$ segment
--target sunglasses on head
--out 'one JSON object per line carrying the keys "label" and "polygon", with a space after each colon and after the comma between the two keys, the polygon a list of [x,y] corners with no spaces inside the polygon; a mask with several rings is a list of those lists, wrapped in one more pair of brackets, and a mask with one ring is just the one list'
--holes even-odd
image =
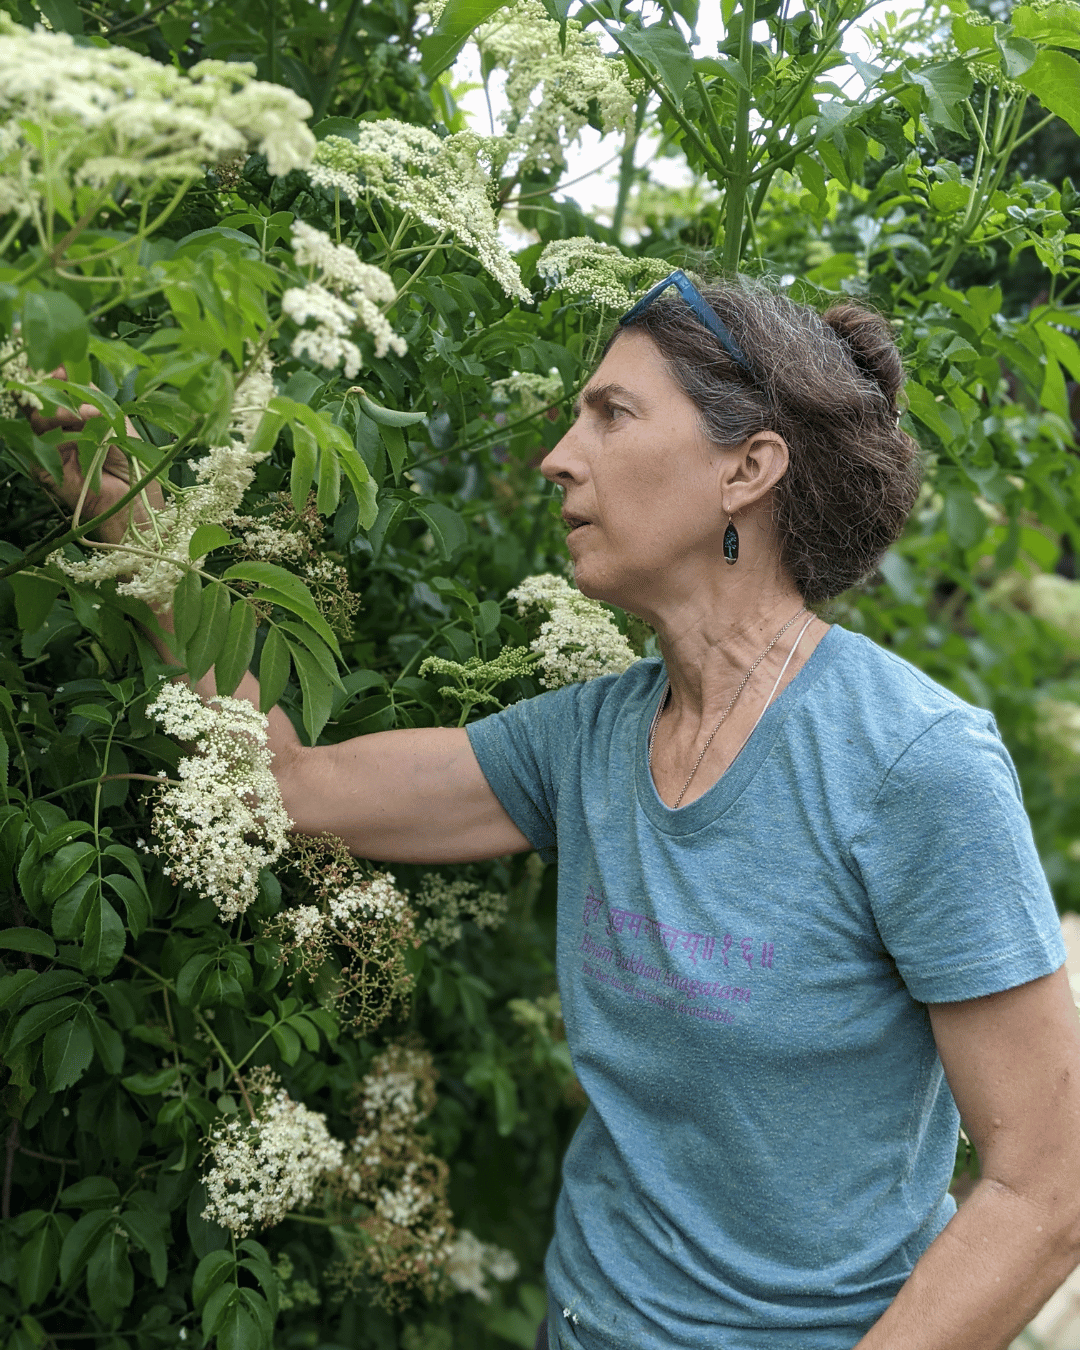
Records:
{"label": "sunglasses on head", "polygon": [[619,323],[623,326],[631,326],[669,287],[674,286],[702,324],[714,335],[727,354],[748,374],[752,374],[750,363],[735,341],[730,332],[688,277],[681,269],[677,269],[653,287],[620,318]]}

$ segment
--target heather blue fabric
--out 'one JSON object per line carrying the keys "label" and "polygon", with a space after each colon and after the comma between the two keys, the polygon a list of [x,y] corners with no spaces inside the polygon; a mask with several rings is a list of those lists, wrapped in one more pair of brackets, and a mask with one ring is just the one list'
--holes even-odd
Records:
{"label": "heather blue fabric", "polygon": [[646,735],[666,681],[660,661],[523,702],[469,727],[472,746],[489,783],[525,835],[559,870],[558,974],[569,1047],[590,1107],[568,1151],[547,1268],[553,1345],[604,1350],[849,1350],[890,1303],[921,1253],[955,1212],[948,1191],[959,1121],[932,1039],[926,1003],[970,998],[1017,985],[1055,970],[1065,960],[1059,925],[1021,804],[1015,772],[988,713],[969,706],[906,663],[862,637],[834,626],[767,714],[734,764],[706,794],[676,812],[659,800],[646,765]]}

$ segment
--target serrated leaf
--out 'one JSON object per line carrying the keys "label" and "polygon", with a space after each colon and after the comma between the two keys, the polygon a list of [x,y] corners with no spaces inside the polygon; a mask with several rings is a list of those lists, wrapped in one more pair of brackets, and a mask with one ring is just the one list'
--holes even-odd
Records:
{"label": "serrated leaf", "polygon": [[86,1286],[91,1307],[103,1321],[110,1325],[119,1312],[130,1304],[134,1295],[134,1276],[127,1250],[127,1237],[113,1227],[104,1234],[88,1260]]}
{"label": "serrated leaf", "polygon": [[408,446],[403,429],[399,426],[379,424],[379,433],[396,479],[400,474],[407,456]]}
{"label": "serrated leaf", "polygon": [[449,560],[457,550],[468,541],[467,529],[460,515],[444,504],[436,501],[416,502],[415,509],[430,529],[440,558],[445,561]]}
{"label": "serrated leaf", "polygon": [[272,1028],[271,1035],[284,1062],[290,1066],[295,1065],[302,1049],[300,1038],[294,1030],[286,1024],[280,1024]]}
{"label": "serrated leaf", "polygon": [[152,1275],[159,1288],[164,1288],[168,1273],[168,1257],[164,1234],[168,1227],[167,1215],[149,1212],[145,1210],[127,1209],[120,1214],[119,1222],[136,1244],[149,1255]]}
{"label": "serrated leaf", "polygon": [[261,652],[259,669],[260,711],[266,713],[277,704],[286,686],[291,668],[291,657],[288,645],[277,625],[271,627]]}
{"label": "serrated leaf", "polygon": [[56,290],[28,292],[23,302],[22,335],[30,365],[39,370],[49,371],[63,364],[81,362],[86,355],[89,333],[87,318],[80,306],[64,292]]}
{"label": "serrated leaf", "polygon": [[103,976],[110,974],[122,955],[126,942],[126,931],[115,909],[103,895],[99,895],[92,905],[87,918],[79,964],[85,973]]}
{"label": "serrated leaf", "polygon": [[193,1006],[197,1001],[197,992],[204,973],[214,960],[212,955],[204,952],[195,954],[186,961],[177,976],[176,991],[178,1001],[184,1006]]}
{"label": "serrated leaf", "polygon": [[85,840],[62,846],[46,866],[41,885],[43,899],[52,903],[90,869],[97,857],[97,849]]}
{"label": "serrated leaf", "polygon": [[231,1276],[235,1266],[234,1258],[231,1252],[219,1250],[209,1253],[201,1259],[196,1269],[192,1286],[192,1298],[196,1309],[200,1309],[209,1297],[225,1280]]}
{"label": "serrated leaf", "polygon": [[111,727],[113,723],[113,718],[105,708],[97,704],[79,704],[71,707],[71,714],[102,725]]}
{"label": "serrated leaf", "polygon": [[203,592],[201,613],[198,627],[186,647],[185,656],[189,674],[193,682],[201,679],[214,663],[221,651],[228,628],[230,608],[230,598],[227,588],[219,582],[212,582]]}
{"label": "serrated leaf", "polygon": [[18,1255],[17,1272],[19,1294],[23,1307],[30,1307],[43,1301],[51,1288],[58,1272],[59,1262],[60,1242],[55,1220],[50,1215],[22,1245]]}
{"label": "serrated leaf", "polygon": [[337,456],[331,453],[323,453],[320,458],[318,473],[318,488],[316,500],[316,509],[322,516],[329,516],[337,509],[340,499],[341,477],[341,468]]}
{"label": "serrated leaf", "polygon": [[49,616],[61,588],[60,584],[48,578],[24,572],[14,574],[8,579],[14,594],[18,624],[25,637],[38,632]]}
{"label": "serrated leaf", "polygon": [[248,669],[253,654],[258,621],[254,607],[246,600],[236,601],[232,607],[222,649],[214,666],[216,691],[220,695],[232,695]]}
{"label": "serrated leaf", "polygon": [[306,648],[295,642],[290,642],[289,646],[303,696],[303,720],[311,745],[315,744],[330,715],[332,704],[333,685],[317,661]]}
{"label": "serrated leaf", "polygon": [[217,549],[236,542],[227,530],[217,524],[206,524],[197,527],[190,539],[188,553],[189,558],[194,561]]}
{"label": "serrated leaf", "polygon": [[12,1032],[4,1054],[9,1055],[20,1046],[30,1043],[67,1019],[72,1013],[77,1005],[75,999],[69,996],[62,996],[34,1006],[22,1013]]}
{"label": "serrated leaf", "polygon": [[318,458],[318,449],[315,437],[309,428],[297,421],[292,427],[293,445],[293,455],[290,471],[290,492],[294,508],[298,514],[304,510],[316,470]]}
{"label": "serrated leaf", "polygon": [[152,914],[150,901],[145,889],[131,876],[113,874],[104,878],[104,884],[108,885],[124,902],[127,918],[127,926],[133,937],[137,939],[144,932],[150,921]]}
{"label": "serrated leaf", "polygon": [[203,596],[202,581],[198,574],[193,572],[186,572],[174,591],[173,600],[173,620],[178,649],[182,652],[198,628],[201,615]]}
{"label": "serrated leaf", "polygon": [[89,1028],[94,1049],[106,1073],[117,1076],[122,1072],[125,1054],[123,1040],[116,1028],[96,1017],[90,1017]]}
{"label": "serrated leaf", "polygon": [[48,1092],[59,1093],[77,1081],[89,1066],[93,1056],[93,1046],[89,1030],[84,1020],[80,1018],[73,1019],[47,1032],[44,1040],[42,1060]]}
{"label": "serrated leaf", "polygon": [[114,1181],[101,1176],[93,1176],[84,1179],[68,1187],[60,1195],[60,1205],[67,1207],[77,1206],[84,1209],[95,1209],[105,1206],[112,1207],[119,1199],[119,1190]]}
{"label": "serrated leaf", "polygon": [[72,1227],[63,1240],[60,1257],[60,1275],[62,1285],[67,1286],[83,1269],[105,1230],[116,1221],[111,1210],[95,1210],[83,1215]]}
{"label": "serrated leaf", "polygon": [[640,30],[625,28],[619,34],[620,45],[629,50],[646,69],[657,73],[676,107],[681,106],[683,93],[693,76],[693,54],[681,33],[673,26],[660,24]]}
{"label": "serrated leaf", "polygon": [[257,1322],[243,1305],[243,1300],[239,1296],[228,1308],[219,1324],[217,1344],[218,1350],[265,1350],[265,1344],[262,1332]]}
{"label": "serrated leaf", "polygon": [[48,958],[55,958],[56,946],[52,938],[42,930],[25,927],[0,929],[0,949],[24,952]]}

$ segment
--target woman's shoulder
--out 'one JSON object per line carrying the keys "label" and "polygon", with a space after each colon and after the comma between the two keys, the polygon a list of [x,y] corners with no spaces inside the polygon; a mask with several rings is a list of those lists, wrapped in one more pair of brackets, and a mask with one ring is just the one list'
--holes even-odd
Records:
{"label": "woman's shoulder", "polygon": [[969,703],[908,660],[862,635],[835,625],[832,631],[833,657],[829,666],[829,679],[822,682],[822,711],[831,719],[840,719],[849,729],[846,734],[847,743],[860,743],[886,766],[896,761],[910,748],[925,740],[945,753],[965,756],[975,750],[998,749],[1001,744],[992,714],[986,709]]}

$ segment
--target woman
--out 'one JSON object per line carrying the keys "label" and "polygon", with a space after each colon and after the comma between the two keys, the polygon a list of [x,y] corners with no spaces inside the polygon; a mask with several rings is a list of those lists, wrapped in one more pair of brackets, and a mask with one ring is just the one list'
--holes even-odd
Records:
{"label": "woman", "polygon": [[[913,444],[895,426],[902,370],[886,323],[853,305],[819,316],[755,286],[723,284],[701,295],[678,273],[678,297],[649,296],[629,314],[583,393],[578,418],[542,468],[564,490],[568,545],[581,591],[639,614],[655,628],[664,660],[527,701],[463,729],[395,730],[328,747],[303,748],[279,709],[269,717],[277,778],[298,830],[337,832],[359,856],[394,862],[460,862],[534,848],[559,864],[558,970],[567,1037],[590,1108],[568,1152],[547,1269],[552,1307],[537,1344],[624,1350],[989,1350],[1006,1345],[1080,1259],[1080,1042],[1054,909],[1032,843],[1012,767],[988,713],[968,706],[909,665],[807,610],[864,577],[899,533],[916,491]],[[982,1179],[959,1213],[947,1194],[958,1131],[955,1100],[982,1162]],[[237,693],[256,699],[250,675]]]}

